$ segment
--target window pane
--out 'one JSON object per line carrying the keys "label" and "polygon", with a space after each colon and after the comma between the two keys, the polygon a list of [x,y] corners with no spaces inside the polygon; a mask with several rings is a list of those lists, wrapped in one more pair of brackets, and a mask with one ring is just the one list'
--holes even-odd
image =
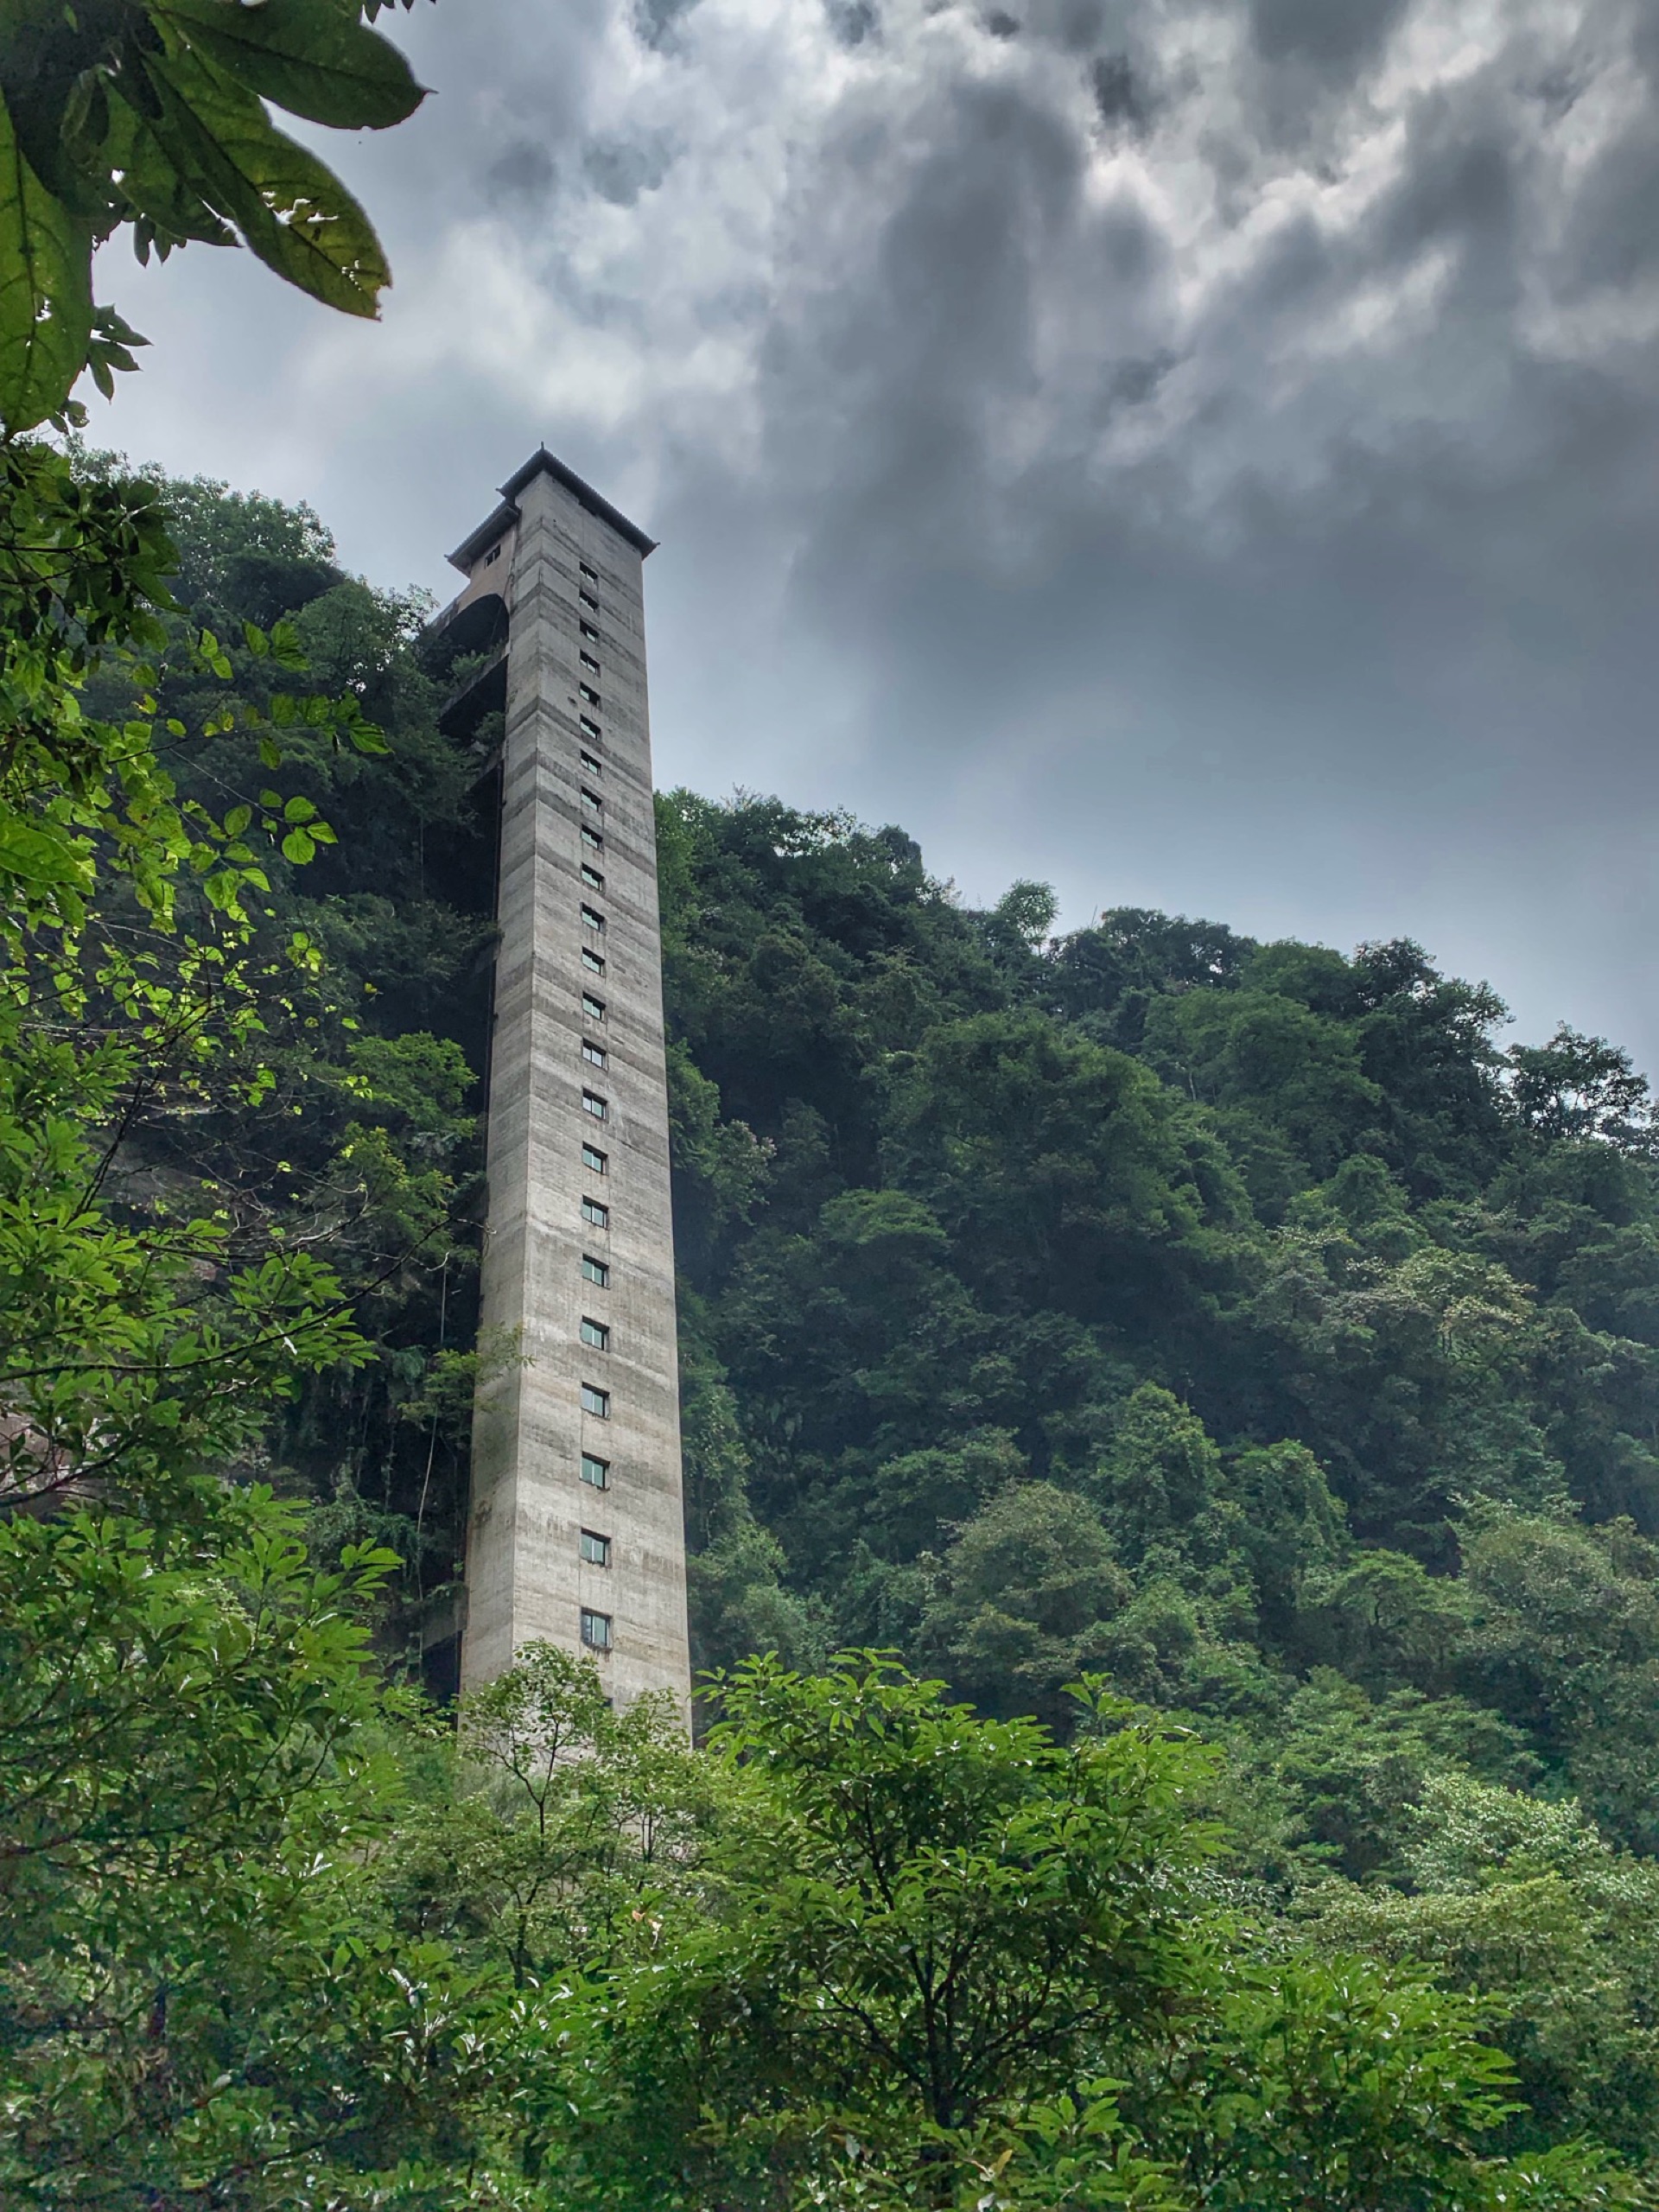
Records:
{"label": "window pane", "polygon": [[582,947],[582,963],[589,972],[601,976],[605,971],[605,962],[601,956],[588,947]]}
{"label": "window pane", "polygon": [[609,1393],[584,1382],[581,1386],[581,1400],[582,1409],[598,1418],[606,1419],[609,1417],[610,1399]]}
{"label": "window pane", "polygon": [[582,1341],[591,1348],[608,1350],[610,1338],[609,1326],[585,1315],[581,1320],[580,1332]]}
{"label": "window pane", "polygon": [[610,1463],[592,1454],[582,1452],[581,1459],[581,1479],[599,1490],[607,1490],[609,1485]]}
{"label": "window pane", "polygon": [[581,1614],[581,1633],[583,1644],[594,1649],[607,1650],[612,1648],[612,1617],[583,1608]]}
{"label": "window pane", "polygon": [[605,878],[600,872],[584,861],[581,866],[581,877],[583,883],[590,888],[603,890]]}
{"label": "window pane", "polygon": [[581,663],[583,667],[595,673],[600,672],[600,663],[594,656],[583,650],[580,655]]}
{"label": "window pane", "polygon": [[588,811],[596,815],[602,813],[604,802],[599,794],[582,786],[580,791],[582,806]]}
{"label": "window pane", "polygon": [[592,1225],[603,1229],[608,1229],[609,1217],[608,1208],[602,1204],[589,1198],[583,1198],[581,1209],[582,1218]]}
{"label": "window pane", "polygon": [[592,1255],[583,1254],[582,1263],[582,1271],[584,1278],[601,1287],[608,1287],[610,1269],[607,1262]]}
{"label": "window pane", "polygon": [[610,1565],[610,1540],[607,1536],[583,1529],[580,1533],[580,1554],[584,1560],[603,1567]]}
{"label": "window pane", "polygon": [[585,1060],[601,1069],[607,1067],[607,1055],[605,1050],[590,1040],[584,1039],[582,1046],[582,1054]]}
{"label": "window pane", "polygon": [[596,1174],[605,1174],[607,1171],[607,1156],[603,1151],[584,1143],[582,1154],[583,1166]]}
{"label": "window pane", "polygon": [[597,910],[584,903],[580,909],[583,925],[594,932],[602,934],[606,927],[606,918]]}
{"label": "window pane", "polygon": [[585,1016],[596,1021],[605,1021],[607,1012],[606,1002],[591,994],[584,992],[582,1000],[582,1010]]}
{"label": "window pane", "polygon": [[582,1094],[582,1109],[596,1119],[604,1120],[607,1118],[608,1113],[607,1103],[603,1097],[585,1090]]}
{"label": "window pane", "polygon": [[591,849],[599,850],[603,849],[603,838],[601,835],[584,823],[581,827],[581,835],[582,842]]}

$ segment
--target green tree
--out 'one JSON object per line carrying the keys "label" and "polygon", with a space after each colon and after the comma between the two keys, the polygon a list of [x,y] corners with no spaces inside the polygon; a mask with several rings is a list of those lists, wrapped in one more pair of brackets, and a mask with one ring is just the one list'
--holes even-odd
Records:
{"label": "green tree", "polygon": [[1503,2158],[1512,2075],[1480,2005],[1359,1957],[1314,1957],[1285,1930],[1267,1940],[1224,1910],[1213,1869],[1219,1838],[1203,1814],[1215,1757],[1090,1690],[1081,1698],[1085,1724],[1065,1746],[1029,1720],[989,1721],[869,1655],[844,1655],[817,1679],[759,1660],[722,1681],[710,1763],[740,1815],[711,1841],[700,1892],[666,1903],[643,1948],[601,1983],[567,1987],[565,2096],[538,2170],[558,2204],[1008,2208],[1195,2212],[1211,2204],[1266,2212],[1429,2212],[1429,2207],[1580,2209],[1630,2200],[1618,2161],[1582,2145]]}
{"label": "green tree", "polygon": [[1510,2069],[1482,2035],[1490,2023],[1483,2007],[1366,1961],[1339,1956],[1244,1970],[1221,1995],[1207,2033],[1193,2037],[1145,2105],[1128,2100],[1128,2114],[1145,2113],[1147,2146],[1172,2156],[1198,2204],[1209,2208],[1319,2208],[1319,2212],[1477,2212],[1477,2207],[1533,2206],[1543,2212],[1630,2202],[1625,2175],[1607,2154],[1578,2143],[1515,2160],[1481,2157],[1482,2139],[1494,2136],[1512,2112]]}
{"label": "green tree", "polygon": [[438,1936],[506,1969],[516,1989],[550,1983],[561,1972],[608,1964],[644,1910],[661,1911],[671,1895],[696,1893],[716,1801],[711,1772],[686,1746],[683,1721],[666,1695],[638,1698],[622,1714],[614,1712],[591,1661],[578,1661],[545,1642],[522,1646],[512,1668],[462,1700],[443,1783],[404,1820],[395,1843],[383,1856],[379,1878],[400,1928],[422,1940]]}
{"label": "green tree", "polygon": [[386,1553],[348,1553],[337,1573],[308,1566],[290,1513],[252,1492],[225,1499],[211,1536],[157,1531],[82,1510],[50,1522],[22,1517],[0,1528],[7,1603],[0,1617],[0,2071],[4,2080],[0,2183],[10,2204],[123,2208],[202,2201],[246,2183],[302,2140],[327,2101],[298,2051],[321,1984],[303,1993],[297,1963],[350,1934],[336,1862],[384,1828],[391,1801],[368,1726],[379,1705],[362,1612],[394,1560]]}
{"label": "green tree", "polygon": [[1575,2133],[1596,2134],[1637,2161],[1650,2158],[1659,2113],[1659,1954],[1654,1940],[1659,1874],[1651,1861],[1610,1848],[1574,1800],[1546,1802],[1459,1774],[1431,1776],[1406,1821],[1401,1861],[1411,1890],[1321,1888],[1309,1897],[1319,1938],[1358,1946],[1385,1959],[1422,1961],[1454,1986],[1498,1999],[1493,2032],[1514,2063],[1525,2107],[1510,2116],[1503,2133],[1513,2145],[1536,2147]]}
{"label": "green tree", "polygon": [[964,1527],[941,1563],[938,1591],[922,1618],[921,1642],[982,1710],[1007,1717],[1031,1712],[1052,1726],[1065,1721],[1071,1710],[1063,1689],[1085,1671],[1106,1669],[1115,1648],[1108,1626],[1131,1600],[1135,1590],[1097,1515],[1084,1500],[1043,1482],[1007,1487]]}
{"label": "green tree", "polygon": [[1471,1683],[1513,1721],[1529,1729],[1551,1767],[1570,1783],[1615,1838],[1651,1853],[1659,1840],[1654,1785],[1659,1763],[1659,1549],[1624,1522],[1592,1530],[1565,1522],[1495,1510],[1478,1520],[1464,1540],[1465,1574],[1476,1617],[1463,1662]]}
{"label": "green tree", "polygon": [[1652,1152],[1653,1112],[1647,1080],[1636,1071],[1627,1053],[1602,1039],[1586,1037],[1563,1025],[1543,1047],[1515,1046],[1508,1053],[1509,1100],[1512,1110],[1527,1129],[1545,1139],[1596,1140],[1641,1155]]}
{"label": "green tree", "polygon": [[1229,1112],[1258,1116],[1289,1139],[1313,1179],[1329,1174],[1373,1119],[1381,1103],[1380,1090],[1363,1074],[1360,1043],[1350,1027],[1281,993],[1241,989],[1228,993],[1201,992],[1163,999],[1147,1020],[1147,1055],[1160,1071],[1203,1101]]}
{"label": "green tree", "polygon": [[[712,1753],[753,1799],[768,1841],[762,1859],[748,1846],[721,1860],[725,1896],[716,1923],[684,1934],[616,1991],[610,2065],[629,2086],[622,2107],[601,2095],[596,2108],[622,2139],[607,2155],[607,2188],[653,2202],[690,2155],[691,2202],[793,2202],[828,2181],[851,2141],[896,2188],[928,2204],[953,2202],[958,2155],[995,2120],[1069,2083],[1097,2040],[1145,2031],[1199,1983],[1202,1952],[1191,1930],[1195,1878],[1211,1843],[1187,1803],[1204,1756],[1141,1730],[1087,1736],[1064,1750],[1029,1721],[988,1722],[874,1659],[851,1655],[815,1679],[757,1660],[723,1681]],[[624,2152],[658,2141],[668,2170],[628,2174]],[[605,2146],[584,2133],[585,2159]]]}

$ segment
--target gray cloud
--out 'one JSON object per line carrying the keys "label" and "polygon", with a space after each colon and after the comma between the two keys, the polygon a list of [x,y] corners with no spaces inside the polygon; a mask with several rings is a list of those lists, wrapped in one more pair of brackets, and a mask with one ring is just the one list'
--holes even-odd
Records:
{"label": "gray cloud", "polygon": [[1659,573],[1659,22],[1630,0],[1022,0],[995,13],[928,0],[588,0],[556,16],[484,0],[414,22],[420,68],[441,92],[409,130],[347,151],[392,247],[400,284],[385,329],[346,330],[250,273],[191,257],[119,295],[158,343],[118,419],[126,445],[315,500],[372,574],[428,576],[525,449],[544,436],[664,537],[651,572],[658,747],[662,771],[717,790],[739,782],[907,822],[976,897],[1018,873],[1053,878],[1072,918],[1129,899],[1339,942],[1408,931],[1506,991],[1534,1031],[1564,1015],[1659,1052],[1645,970],[1656,897],[1655,578]]}

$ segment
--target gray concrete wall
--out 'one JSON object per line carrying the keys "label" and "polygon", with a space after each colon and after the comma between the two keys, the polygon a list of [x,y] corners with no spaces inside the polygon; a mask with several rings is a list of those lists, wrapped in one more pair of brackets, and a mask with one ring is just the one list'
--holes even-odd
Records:
{"label": "gray concrete wall", "polygon": [[[480,1382],[475,1415],[462,1687],[489,1679],[535,1637],[580,1652],[583,1607],[611,1622],[612,1649],[592,1653],[619,1707],[645,1689],[670,1689],[684,1707],[690,1690],[662,995],[640,549],[552,474],[540,469],[510,487],[518,512],[487,582],[506,568],[510,616],[493,1030],[487,1143],[489,1198],[483,1266],[482,1349],[506,1359]],[[581,1479],[583,1452],[609,1463],[609,1487],[601,1491]],[[582,1531],[609,1539],[608,1565],[582,1559]],[[608,1394],[608,1419],[582,1409],[584,1382]],[[582,1342],[584,1317],[609,1330],[604,1350]],[[585,1279],[584,1255],[609,1267],[607,1287]],[[607,1227],[583,1220],[584,1198],[607,1209]],[[604,1173],[583,1166],[584,1143],[605,1154]],[[483,545],[461,600],[482,583]],[[602,974],[582,965],[584,944],[604,960]],[[584,1039],[606,1052],[603,1068],[583,1057]],[[602,936],[583,925],[583,907],[604,918]],[[605,1103],[602,1122],[584,1108],[584,1092]]]}

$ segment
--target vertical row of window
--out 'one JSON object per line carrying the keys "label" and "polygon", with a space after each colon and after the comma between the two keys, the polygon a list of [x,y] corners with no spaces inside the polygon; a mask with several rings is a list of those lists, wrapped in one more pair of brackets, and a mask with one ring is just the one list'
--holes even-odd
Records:
{"label": "vertical row of window", "polygon": [[[600,643],[599,627],[584,616],[579,620],[581,668],[595,681],[578,683],[582,706],[593,711],[581,714],[580,769],[585,780],[579,785],[580,875],[585,891],[603,893],[604,800],[594,785],[603,774],[601,724],[600,662],[588,645]],[[603,1071],[608,1066],[608,1049],[598,1034],[608,1018],[606,1001],[585,983],[581,995],[583,1066]],[[585,977],[605,976],[607,916],[585,899],[580,906],[579,957]],[[585,1605],[580,1607],[580,1640],[588,1649],[607,1653],[614,1646],[613,1616]],[[613,1539],[604,1531],[582,1525],[579,1530],[579,1557],[584,1564],[607,1570],[612,1566]],[[583,1448],[580,1460],[580,1479],[597,1493],[610,1491],[611,1461]],[[580,1384],[581,1409],[590,1419],[607,1421],[611,1416],[610,1389],[584,1379]],[[611,1325],[596,1315],[582,1314],[578,1328],[583,1348],[603,1354],[610,1351]],[[583,1281],[601,1291],[610,1287],[610,1262],[599,1255],[584,1251],[581,1263]],[[594,1196],[583,1194],[580,1211],[585,1225],[608,1233],[610,1206]],[[598,613],[597,571],[582,562],[577,598],[586,613]],[[608,1154],[589,1138],[582,1139],[582,1166],[594,1178],[608,1174]],[[594,1122],[606,1123],[611,1116],[607,1096],[583,1084],[582,1109]]]}
{"label": "vertical row of window", "polygon": [[[583,1648],[600,1653],[610,1652],[614,1642],[614,1616],[594,1606],[579,1606],[579,1637]],[[607,1533],[582,1524],[579,1529],[579,1557],[583,1564],[607,1570],[612,1565],[613,1539]],[[611,1461],[585,1448],[580,1452],[580,1480],[599,1493],[610,1491]],[[582,1413],[595,1420],[610,1420],[612,1401],[610,1389],[585,1379],[579,1386]],[[580,1342],[591,1351],[609,1352],[611,1338],[610,1324],[593,1315],[582,1314],[579,1325]],[[609,1288],[610,1262],[596,1254],[583,1252],[581,1262],[583,1281],[601,1290]],[[584,1197],[582,1210],[584,1220],[601,1229],[608,1229],[608,1208],[593,1198]],[[584,1165],[597,1174],[607,1172],[606,1156],[585,1142],[582,1148]],[[584,1091],[584,1106],[595,1096]]]}

